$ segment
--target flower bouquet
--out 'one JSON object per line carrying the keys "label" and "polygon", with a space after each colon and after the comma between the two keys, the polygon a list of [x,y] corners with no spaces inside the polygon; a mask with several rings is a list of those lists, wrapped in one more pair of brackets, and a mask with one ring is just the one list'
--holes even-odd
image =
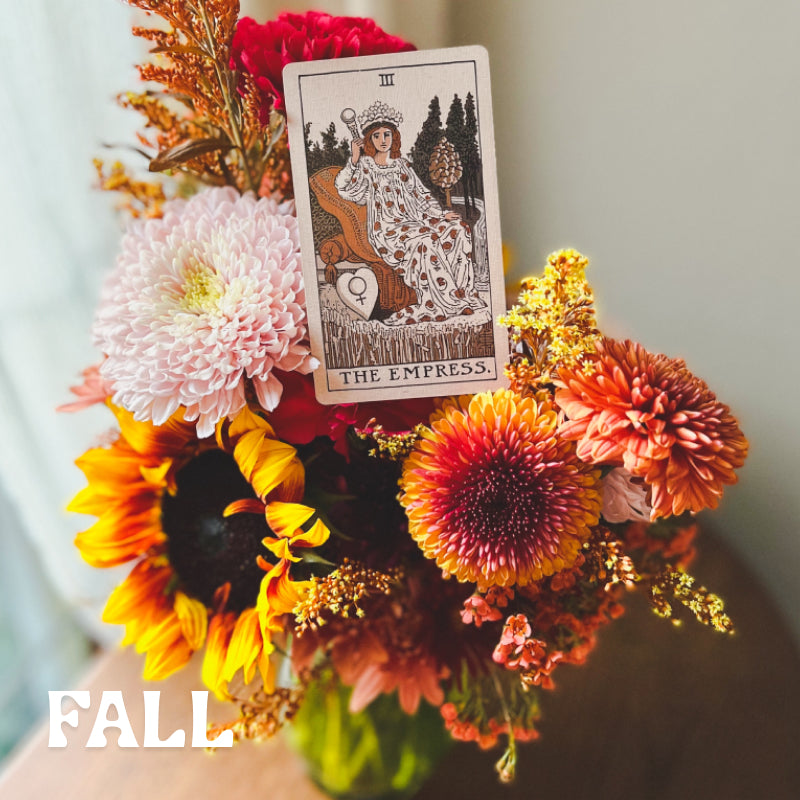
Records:
{"label": "flower bouquet", "polygon": [[733,630],[719,598],[695,583],[686,569],[693,555],[696,511],[714,507],[746,457],[747,442],[728,409],[680,360],[650,353],[635,342],[610,340],[598,330],[584,256],[569,250],[550,255],[542,275],[522,281],[518,301],[496,324],[507,328],[511,346],[504,387],[470,396],[321,405],[314,392],[298,234],[283,112],[282,67],[289,62],[413,50],[366,19],[288,13],[265,25],[243,18],[232,0],[127,0],[159,21],[132,31],[152,44],[153,61],[138,68],[149,88],[120,95],[119,103],[144,115],[139,145],[151,173],[144,178],[120,164],[96,164],[101,186],[119,193],[130,217],[116,266],[106,282],[92,332],[103,361],[86,371],[69,410],[104,402],[117,422],[110,439],[77,459],[89,482],[69,507],[99,520],[75,539],[83,558],[95,567],[131,564],[130,574],[108,599],[103,619],[126,627],[125,641],[144,654],[144,677],[167,678],[201,651],[203,682],[239,714],[214,728],[240,739],[267,737],[289,722],[294,743],[309,759],[313,777],[334,794],[354,797],[415,790],[452,738],[503,748],[496,767],[501,781],[513,779],[518,743],[538,737],[539,693],[551,689],[559,665],[585,663],[600,629],[622,614],[625,591],[644,591],[658,614],[678,621],[685,612],[722,632]]}

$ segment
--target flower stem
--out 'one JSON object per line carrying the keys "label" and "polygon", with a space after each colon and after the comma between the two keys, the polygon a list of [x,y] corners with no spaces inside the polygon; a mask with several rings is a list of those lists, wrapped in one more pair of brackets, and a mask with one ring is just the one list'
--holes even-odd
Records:
{"label": "flower stem", "polygon": [[508,726],[508,731],[507,735],[508,741],[507,747],[500,759],[496,762],[495,767],[501,782],[507,784],[513,782],[515,777],[516,759],[516,743],[511,716],[502,687],[496,673],[492,670],[492,679],[502,710],[504,718]]}
{"label": "flower stem", "polygon": [[236,148],[239,151],[248,189],[255,191],[255,185],[249,163],[240,126],[233,108],[233,100],[229,91],[228,84],[222,73],[222,68],[216,54],[214,35],[205,8],[204,0],[197,0],[197,12],[202,22],[206,32],[207,44],[214,68],[217,81],[225,106],[230,126],[230,134]]}

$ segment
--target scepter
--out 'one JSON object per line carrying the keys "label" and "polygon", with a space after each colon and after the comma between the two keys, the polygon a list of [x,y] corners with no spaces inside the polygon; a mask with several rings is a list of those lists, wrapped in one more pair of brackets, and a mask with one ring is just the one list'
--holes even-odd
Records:
{"label": "scepter", "polygon": [[361,138],[356,121],[356,113],[354,109],[350,108],[346,108],[341,112],[340,117],[350,132],[353,140]]}

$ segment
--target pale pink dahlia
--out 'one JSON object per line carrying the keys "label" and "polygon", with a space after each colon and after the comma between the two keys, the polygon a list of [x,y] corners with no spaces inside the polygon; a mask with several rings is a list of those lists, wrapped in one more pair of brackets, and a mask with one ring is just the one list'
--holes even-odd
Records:
{"label": "pale pink dahlia", "polygon": [[651,509],[647,499],[648,490],[641,479],[636,480],[632,474],[622,467],[613,468],[602,480],[602,494],[603,500],[602,515],[608,523],[621,523],[629,521],[649,521]]}
{"label": "pale pink dahlia", "polygon": [[100,375],[113,386],[113,401],[132,412],[136,419],[162,424],[182,405],[185,409],[185,420],[196,421],[199,436],[211,435],[218,420],[236,414],[245,404],[245,381],[250,378],[261,406],[270,411],[276,407],[283,389],[273,370],[308,372],[317,365],[308,348],[298,228],[291,203],[280,205],[270,199],[238,194],[233,188],[212,188],[190,198],[166,203],[163,218],[132,223],[124,237],[116,268],[106,283],[93,329],[94,340],[106,356]]}

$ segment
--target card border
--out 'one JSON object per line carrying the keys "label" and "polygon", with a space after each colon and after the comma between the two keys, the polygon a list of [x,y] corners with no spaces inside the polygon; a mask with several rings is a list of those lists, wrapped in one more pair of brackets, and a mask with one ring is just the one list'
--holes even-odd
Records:
{"label": "card border", "polygon": [[[497,325],[497,318],[506,311],[503,275],[502,239],[500,228],[499,202],[488,51],[480,45],[474,46],[426,50],[342,59],[291,63],[284,68],[283,74],[292,167],[298,218],[311,219],[310,189],[303,135],[305,121],[301,99],[301,82],[304,77],[452,64],[471,63],[475,74],[476,114],[482,162],[484,197],[498,198],[498,203],[485,204],[490,283],[490,310],[493,326],[494,358],[474,357],[467,359],[451,359],[446,363],[493,360],[494,375],[484,379],[416,381],[412,384],[330,388],[329,372],[358,370],[334,370],[325,365],[319,297],[316,282],[317,264],[311,225],[300,225],[301,249],[309,322],[313,316],[317,323],[308,325],[312,353],[320,362],[321,367],[314,371],[315,389],[318,401],[324,405],[397,399],[401,397],[429,397],[478,392],[508,386],[503,370],[509,353],[508,332]],[[396,364],[366,365],[362,369],[389,369]],[[422,366],[442,362],[415,362]],[[314,276],[313,286],[308,284],[308,276]],[[432,53],[443,57],[431,60]]]}

